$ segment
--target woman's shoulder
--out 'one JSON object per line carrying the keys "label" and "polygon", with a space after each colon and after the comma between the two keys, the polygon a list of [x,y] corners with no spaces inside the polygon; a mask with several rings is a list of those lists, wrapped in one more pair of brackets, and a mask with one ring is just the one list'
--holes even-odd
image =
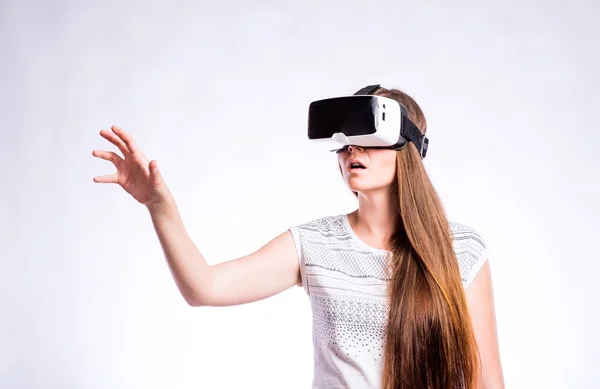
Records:
{"label": "woman's shoulder", "polygon": [[484,239],[477,229],[471,225],[454,221],[450,221],[449,223],[452,237],[454,241],[464,241],[480,247],[482,249],[486,249],[486,244]]}
{"label": "woman's shoulder", "polygon": [[344,219],[345,214],[332,214],[324,216],[309,218],[293,227],[300,230],[307,230],[305,229],[327,233],[328,232],[339,232],[344,230]]}
{"label": "woman's shoulder", "polygon": [[450,228],[452,236],[453,244],[455,250],[464,287],[467,288],[488,259],[486,242],[478,230],[471,225],[454,221],[450,221]]}

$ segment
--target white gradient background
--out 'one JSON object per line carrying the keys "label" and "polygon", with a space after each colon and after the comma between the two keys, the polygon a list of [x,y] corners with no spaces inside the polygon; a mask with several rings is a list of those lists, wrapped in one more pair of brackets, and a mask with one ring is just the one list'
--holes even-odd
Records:
{"label": "white gradient background", "polygon": [[596,1],[549,1],[453,2],[452,7],[441,2],[359,1],[320,2],[64,1],[57,2],[5,0],[0,2],[0,194],[0,389],[214,388],[310,388],[313,370],[310,304],[302,289],[297,287],[269,299],[242,306],[223,308],[192,308],[186,305],[172,280],[147,211],[116,185],[94,184],[91,177],[115,171],[110,163],[91,157],[92,149],[115,149],[97,133],[115,123],[132,133],[150,160],[156,159],[179,205],[188,232],[211,265],[252,252],[290,226],[321,216],[351,211],[357,204],[341,179],[334,154],[323,151],[306,139],[306,112],[310,100],[350,93],[371,82],[404,89],[418,101],[428,117],[431,145],[425,164],[452,220],[473,226],[487,241],[494,280],[500,346],[507,388],[593,388],[600,382],[598,255],[600,172],[598,111],[600,80],[600,4]]}

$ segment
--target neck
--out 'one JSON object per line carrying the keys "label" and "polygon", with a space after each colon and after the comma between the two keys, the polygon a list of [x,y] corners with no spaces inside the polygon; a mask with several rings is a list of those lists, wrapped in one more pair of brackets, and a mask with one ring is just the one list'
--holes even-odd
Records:
{"label": "neck", "polygon": [[392,234],[399,216],[396,209],[395,204],[387,188],[377,191],[358,194],[359,208],[350,215],[353,220],[354,226],[358,232],[367,236],[374,241],[387,242],[387,240]]}

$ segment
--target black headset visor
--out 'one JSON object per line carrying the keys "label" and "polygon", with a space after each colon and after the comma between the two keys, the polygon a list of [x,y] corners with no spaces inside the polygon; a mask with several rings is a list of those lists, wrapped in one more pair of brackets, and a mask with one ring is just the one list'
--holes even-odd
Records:
{"label": "black headset visor", "polygon": [[328,99],[312,102],[309,107],[308,135],[309,139],[327,139],[332,137],[336,133],[342,133],[347,136],[369,135],[375,133],[376,129],[374,125],[375,120],[373,110],[373,96],[349,96]]}

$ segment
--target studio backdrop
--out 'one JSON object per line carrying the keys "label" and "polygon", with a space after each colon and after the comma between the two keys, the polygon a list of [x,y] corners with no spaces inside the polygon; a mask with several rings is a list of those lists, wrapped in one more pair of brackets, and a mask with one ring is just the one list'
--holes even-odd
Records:
{"label": "studio backdrop", "polygon": [[424,164],[451,220],[474,227],[486,241],[492,273],[500,349],[507,388],[582,389],[597,387],[600,381],[598,221],[600,216],[600,130],[598,125],[600,48],[599,2],[587,1],[522,1],[441,3],[385,1],[286,2],[94,1],[53,2],[6,0],[0,2],[0,229],[0,389],[209,388],[310,388],[313,372],[312,311],[304,290],[296,286],[268,299],[234,307],[191,307],[182,298],[171,276],[146,208],[116,185],[94,183],[91,178],[116,171],[109,162],[92,157],[92,149],[117,150],[98,134],[116,124],[131,133],[148,158],[157,160],[182,216],[187,232],[211,265],[249,254],[289,227],[324,216],[352,212],[358,203],[341,178],[336,155],[308,141],[306,133],[308,103],[319,98],[351,94],[363,86],[376,83],[403,90],[415,98],[427,117],[430,145]]}

